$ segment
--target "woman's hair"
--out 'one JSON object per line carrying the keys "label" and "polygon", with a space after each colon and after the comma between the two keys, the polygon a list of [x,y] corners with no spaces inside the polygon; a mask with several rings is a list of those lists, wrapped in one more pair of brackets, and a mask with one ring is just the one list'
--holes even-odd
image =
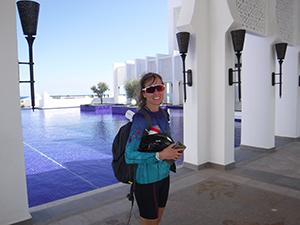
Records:
{"label": "woman's hair", "polygon": [[143,90],[141,89],[145,88],[145,83],[149,81],[151,81],[150,85],[154,83],[155,79],[160,79],[162,82],[163,83],[162,77],[158,74],[156,73],[151,72],[144,74],[141,78],[139,84],[139,89],[138,104],[139,108],[143,108],[146,104],[146,98],[144,98],[143,94]]}

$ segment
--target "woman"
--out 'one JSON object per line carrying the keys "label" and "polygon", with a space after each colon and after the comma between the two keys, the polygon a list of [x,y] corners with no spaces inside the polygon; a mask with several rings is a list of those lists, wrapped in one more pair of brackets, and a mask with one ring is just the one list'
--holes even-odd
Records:
{"label": "woman", "polygon": [[[126,163],[131,164],[137,164],[135,184],[135,195],[143,225],[159,225],[168,197],[170,180],[169,178],[170,164],[165,160],[177,160],[182,154],[182,149],[173,149],[174,144],[168,146],[160,152],[155,153],[147,152],[147,153],[138,151],[138,150],[144,130],[149,128],[148,123],[142,113],[136,113],[134,116],[125,154]],[[151,118],[153,131],[170,134],[170,129],[168,120],[160,108],[160,105],[164,98],[164,93],[165,87],[160,75],[155,73],[147,73],[140,79],[140,88],[139,105],[141,109],[145,109]]]}

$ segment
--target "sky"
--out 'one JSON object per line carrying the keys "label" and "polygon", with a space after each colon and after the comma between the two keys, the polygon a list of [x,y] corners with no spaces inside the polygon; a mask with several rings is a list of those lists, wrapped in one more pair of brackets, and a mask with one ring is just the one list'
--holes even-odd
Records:
{"label": "sky", "polygon": [[[34,50],[33,55],[36,94],[46,92],[51,95],[71,95],[92,94],[90,87],[100,82],[106,82],[110,88],[109,95],[113,94],[113,64],[155,55],[168,53],[168,41],[167,0],[35,0],[41,4],[36,38],[33,46]],[[28,46],[20,24],[19,16],[17,12],[17,32],[19,61],[28,61]],[[29,80],[29,69],[27,65],[19,65],[20,80]],[[20,84],[20,96],[30,96],[29,84]]]}

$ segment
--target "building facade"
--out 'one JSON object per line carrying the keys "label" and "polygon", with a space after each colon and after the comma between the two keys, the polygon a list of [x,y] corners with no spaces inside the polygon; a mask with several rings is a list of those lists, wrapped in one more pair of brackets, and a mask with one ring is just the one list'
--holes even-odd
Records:
{"label": "building facade", "polygon": [[[166,82],[173,82],[173,92],[176,92],[175,87],[179,89],[181,85],[174,85],[176,82],[180,83],[181,72],[180,68],[180,58],[172,53],[177,47],[175,34],[180,31],[187,31],[191,33],[191,37],[187,59],[187,67],[193,70],[193,86],[187,88],[187,100],[184,104],[184,143],[188,148],[185,152],[185,165],[195,168],[199,168],[208,163],[224,167],[234,165],[234,112],[235,94],[234,87],[228,85],[228,69],[234,66],[235,60],[230,31],[238,29],[246,29],[246,34],[242,58],[242,129],[241,144],[260,148],[271,149],[275,147],[275,135],[289,137],[300,137],[300,103],[299,82],[300,6],[300,2],[296,0],[169,0],[169,56],[147,57],[141,60],[137,60],[131,65],[123,65],[115,71],[116,80],[115,85],[116,90],[122,85],[124,80],[135,77],[144,70],[153,71],[164,74]],[[1,83],[0,94],[4,100],[0,109],[1,114],[0,121],[0,177],[1,181],[0,200],[0,225],[27,223],[31,217],[28,208],[19,101],[18,62],[16,32],[16,8],[15,1],[3,0],[0,3],[0,64]],[[274,47],[276,42],[287,42],[288,46],[283,65],[282,98],[278,97],[278,85],[271,86],[271,73],[278,71],[278,64]],[[172,98],[174,104],[180,103],[180,96]],[[120,79],[119,73],[123,74]]]}
{"label": "building facade", "polygon": [[115,63],[114,68],[114,93],[116,103],[126,103],[126,99],[124,87],[127,82],[133,80],[139,79],[142,75],[148,72],[152,72],[160,74],[162,76],[167,88],[164,103],[176,105],[183,105],[182,88],[182,64],[180,56],[176,50],[172,50],[172,53],[168,55],[164,54],[158,54],[154,57],[145,57],[145,59],[136,59],[133,61],[128,61],[124,63]]}

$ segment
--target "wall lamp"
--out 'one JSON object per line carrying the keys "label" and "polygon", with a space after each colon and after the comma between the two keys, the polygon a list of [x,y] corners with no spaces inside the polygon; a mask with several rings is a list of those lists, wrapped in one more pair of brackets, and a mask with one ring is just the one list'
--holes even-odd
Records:
{"label": "wall lamp", "polygon": [[[242,29],[238,30],[235,30],[231,31],[231,35],[234,49],[237,59],[237,64],[236,62],[235,67],[236,69],[229,68],[228,72],[229,76],[229,85],[231,86],[234,84],[238,84],[238,97],[240,102],[241,100],[241,66],[242,68],[241,59],[241,52],[243,49],[245,34],[246,31]],[[236,72],[238,73],[238,81],[233,81],[233,73]]]}
{"label": "wall lamp", "polygon": [[35,107],[35,105],[34,78],[33,65],[34,65],[33,60],[33,44],[35,37],[37,29],[39,10],[39,3],[33,1],[23,0],[24,1],[19,1],[17,2],[17,6],[19,14],[23,31],[23,34],[26,35],[26,39],[28,44],[29,50],[29,62],[19,62],[19,64],[25,64],[29,65],[30,75],[30,80],[28,81],[18,81],[21,83],[30,83],[31,101],[32,110],[34,111]]}
{"label": "wall lamp", "polygon": [[189,68],[186,72],[185,65],[185,61],[186,55],[188,51],[189,40],[190,38],[190,33],[186,32],[180,32],[176,34],[176,35],[179,51],[182,59],[183,67],[183,78],[184,98],[184,102],[186,102],[186,85],[191,86],[192,86],[192,70],[190,69]]}
{"label": "wall lamp", "polygon": [[[287,47],[287,43],[276,43],[275,46],[277,57],[279,64],[279,73],[272,72],[272,86],[275,86],[275,84],[279,84],[279,95],[281,99],[282,93],[282,64],[285,57],[285,55]],[[279,75],[279,82],[276,83],[275,78],[276,75]]]}

